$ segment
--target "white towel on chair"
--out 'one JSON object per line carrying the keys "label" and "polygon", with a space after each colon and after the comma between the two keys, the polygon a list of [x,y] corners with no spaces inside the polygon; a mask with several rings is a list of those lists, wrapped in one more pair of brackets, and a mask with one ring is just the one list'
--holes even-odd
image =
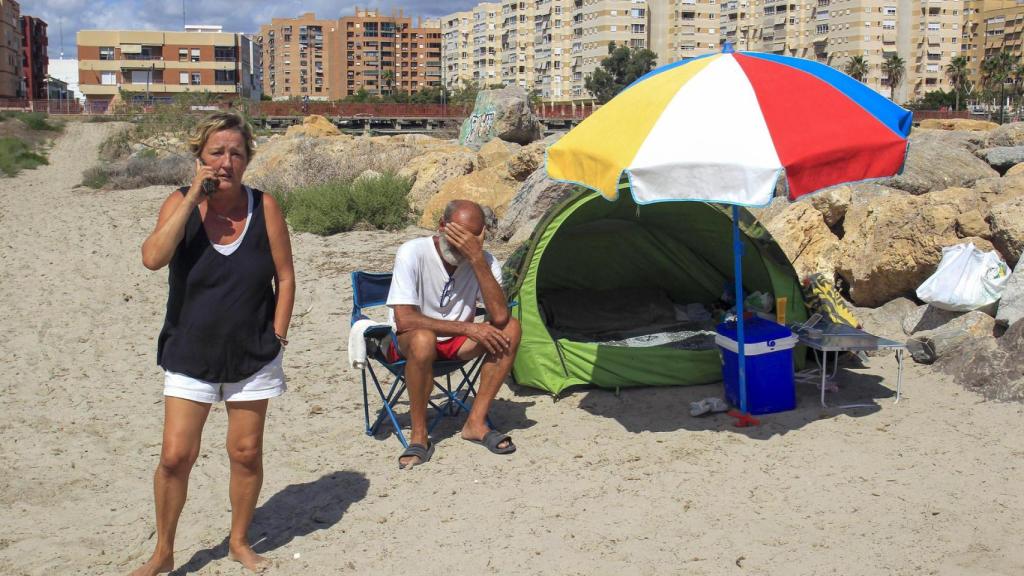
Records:
{"label": "white towel on chair", "polygon": [[348,347],[348,353],[351,366],[356,369],[362,369],[366,364],[367,358],[364,334],[368,328],[379,325],[381,323],[366,319],[360,319],[351,326]]}

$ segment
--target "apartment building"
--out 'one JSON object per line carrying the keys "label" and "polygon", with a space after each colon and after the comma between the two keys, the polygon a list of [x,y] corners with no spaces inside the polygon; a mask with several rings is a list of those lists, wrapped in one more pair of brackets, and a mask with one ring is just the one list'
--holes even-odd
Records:
{"label": "apartment building", "polygon": [[501,5],[496,3],[480,3],[473,8],[469,38],[471,79],[475,86],[485,88],[501,84],[500,68],[501,24]]}
{"label": "apartment building", "polygon": [[398,92],[410,94],[432,87],[439,87],[442,79],[442,29],[440,20],[417,18],[415,23],[400,10],[386,16],[375,9],[363,9],[356,7],[352,16],[342,16],[337,23],[337,31],[331,43],[339,48],[331,51],[331,58],[337,60],[331,64],[332,100],[354,95],[362,90],[372,95],[386,95]]}
{"label": "apartment building", "polygon": [[471,39],[473,12],[465,11],[447,15],[441,18],[443,84],[447,90],[451,90],[472,84],[473,79],[471,68]]}
{"label": "apartment building", "polygon": [[572,98],[572,81],[574,58],[572,51],[574,40],[573,13],[575,9],[575,0],[539,0],[535,3],[534,14],[534,88],[543,100],[555,102],[569,102]]}
{"label": "apartment building", "polygon": [[273,18],[270,24],[261,26],[258,38],[262,45],[262,91],[275,100],[305,97],[314,100],[326,100],[331,97],[332,82],[337,83],[339,78],[332,76],[329,57],[338,24],[336,20],[318,20],[314,13],[305,13],[296,18]]}
{"label": "apartment building", "polygon": [[254,95],[253,86],[247,86],[248,80],[254,76],[253,71],[242,67],[241,51],[247,40],[242,34],[221,32],[108,30],[82,30],[77,33],[79,64],[79,89],[90,102],[109,102],[115,94],[126,92],[130,97],[161,101],[186,92],[205,92],[224,95]]}
{"label": "apartment building", "polygon": [[1024,4],[1013,0],[973,0],[965,3],[965,11],[967,15],[964,25],[961,48],[964,54],[968,56],[970,64],[970,80],[976,86],[981,86],[982,79],[982,64],[985,59],[1001,51],[1006,51],[1013,55],[1019,63],[1024,53],[1022,49],[1022,32],[1024,32]]}
{"label": "apartment building", "polygon": [[[664,64],[718,50],[727,25],[723,21],[721,17],[727,5],[732,5],[734,11],[736,2],[718,4],[715,0],[671,0],[667,2],[650,2],[652,32],[651,37],[651,48],[658,56],[658,64]],[[736,23],[727,28],[735,35]]]}
{"label": "apartment building", "polygon": [[499,50],[500,64],[500,78],[503,85],[516,86],[529,91],[534,85],[534,52],[535,30],[534,17],[536,0],[504,0],[501,5],[501,34]]}
{"label": "apartment building", "polygon": [[20,4],[14,0],[0,0],[0,98],[11,98],[22,97],[24,93],[22,78],[23,63],[21,53],[21,31]]}
{"label": "apartment building", "polygon": [[24,93],[26,98],[33,99],[47,99],[48,54],[47,25],[45,21],[32,16],[21,16],[22,42],[22,77],[24,81]]}
{"label": "apartment building", "polygon": [[[617,46],[627,46],[631,48],[650,48],[648,25],[649,18],[648,2],[644,0],[573,0],[573,22],[571,50],[573,58],[571,66],[572,80],[570,96],[573,99],[586,99],[589,95],[584,88],[585,78],[593,72],[607,56],[609,45],[613,43]],[[659,63],[663,64],[668,62],[659,54]]]}

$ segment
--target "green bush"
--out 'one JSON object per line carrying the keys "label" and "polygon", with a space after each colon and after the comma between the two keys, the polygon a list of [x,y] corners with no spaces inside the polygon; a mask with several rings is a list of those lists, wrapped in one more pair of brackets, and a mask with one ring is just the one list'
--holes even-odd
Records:
{"label": "green bush", "polygon": [[366,177],[347,182],[337,181],[293,190],[288,194],[274,194],[290,223],[295,230],[322,235],[329,235],[350,230],[359,222],[365,222],[378,229],[394,230],[406,226],[409,210],[408,193],[412,185],[411,180],[387,173],[377,177]]}
{"label": "green bush", "polygon": [[58,131],[62,129],[62,125],[50,123],[48,115],[42,112],[20,112],[15,114],[15,117],[23,123],[29,128],[33,130],[46,131]]}
{"label": "green bush", "polygon": [[32,169],[40,165],[48,164],[46,158],[33,152],[29,146],[21,140],[14,138],[0,138],[0,170],[7,176],[14,176],[20,169]]}

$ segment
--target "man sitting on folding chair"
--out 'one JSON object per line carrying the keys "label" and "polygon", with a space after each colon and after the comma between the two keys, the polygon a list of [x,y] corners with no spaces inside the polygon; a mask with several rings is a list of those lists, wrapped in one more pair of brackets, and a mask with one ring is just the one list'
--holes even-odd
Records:
{"label": "man sitting on folding chair", "polygon": [[[433,383],[432,365],[436,360],[469,359],[484,355],[476,397],[461,433],[463,439],[483,445],[495,454],[509,454],[517,449],[509,436],[488,427],[487,420],[488,411],[503,382],[510,372],[521,337],[521,326],[510,314],[500,282],[501,269],[494,257],[483,249],[485,215],[479,204],[466,200],[454,200],[446,206],[439,224],[439,234],[405,242],[397,252],[387,304],[391,309],[396,328],[398,349],[391,344],[386,353],[389,361],[406,360],[405,374],[410,403],[411,435],[409,445],[399,458],[400,468],[410,467],[427,462],[434,452],[427,433],[427,406]],[[473,322],[477,303],[482,301],[486,310],[488,322]]]}

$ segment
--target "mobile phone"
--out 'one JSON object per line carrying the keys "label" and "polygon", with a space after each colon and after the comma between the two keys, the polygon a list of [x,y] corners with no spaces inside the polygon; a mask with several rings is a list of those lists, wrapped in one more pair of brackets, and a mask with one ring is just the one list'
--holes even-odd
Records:
{"label": "mobile phone", "polygon": [[[215,178],[208,178],[204,179],[201,185],[201,191],[204,195],[209,196],[213,195],[217,190],[219,185],[219,181]],[[199,159],[200,164],[206,165],[200,157]]]}

